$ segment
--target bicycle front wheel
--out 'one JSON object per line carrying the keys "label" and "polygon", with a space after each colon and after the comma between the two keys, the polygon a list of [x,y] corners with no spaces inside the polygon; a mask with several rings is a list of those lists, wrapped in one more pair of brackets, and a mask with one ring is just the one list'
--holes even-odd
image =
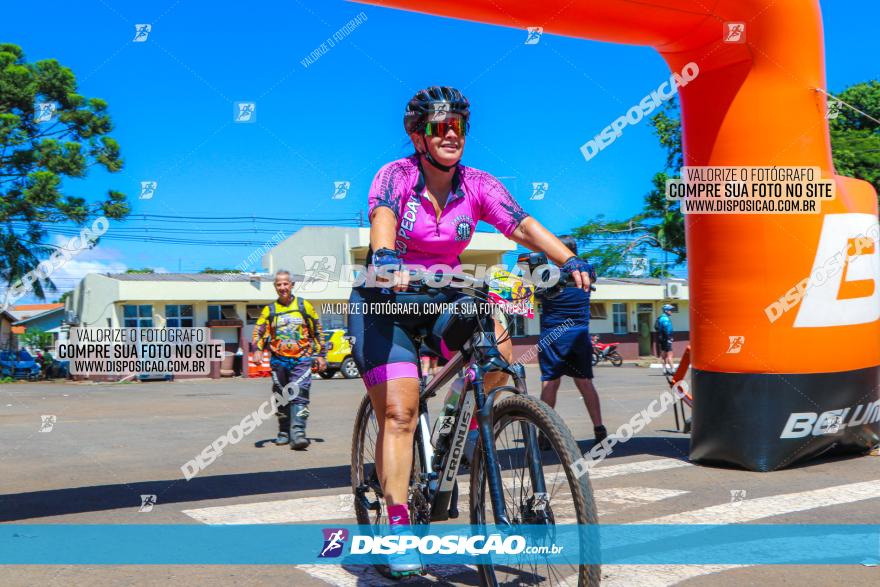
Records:
{"label": "bicycle front wheel", "polygon": [[[598,521],[592,490],[587,474],[578,478],[571,467],[581,456],[569,429],[556,412],[545,403],[533,397],[516,394],[500,400],[493,409],[493,432],[498,463],[500,468],[506,513],[513,524],[561,524],[596,525]],[[596,551],[597,544],[589,544],[588,533],[580,533],[579,551],[566,559],[549,555],[523,555],[515,565],[478,565],[481,585],[557,585],[594,587],[600,584],[600,565],[579,564],[587,554]],[[487,464],[481,438],[474,452],[470,483],[470,501],[471,525],[494,524],[494,514],[488,487]],[[527,432],[529,428],[546,439],[550,449],[542,451],[537,471],[543,476],[545,492],[537,492],[534,487],[532,462],[526,445]]]}

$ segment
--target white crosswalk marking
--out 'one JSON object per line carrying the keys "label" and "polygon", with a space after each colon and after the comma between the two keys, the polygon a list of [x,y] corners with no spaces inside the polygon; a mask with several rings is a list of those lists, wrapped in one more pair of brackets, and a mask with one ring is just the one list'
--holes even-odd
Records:
{"label": "white crosswalk marking", "polygon": [[350,501],[344,502],[339,495],[322,496],[230,505],[186,510],[182,512],[205,524],[254,524],[309,523],[321,521],[338,520],[356,523],[355,517]]}
{"label": "white crosswalk marking", "polygon": [[632,462],[614,465],[601,465],[593,469],[589,473],[590,479],[601,479],[630,474],[652,472],[683,467],[693,467],[692,463],[682,460],[666,458],[652,460]]}
{"label": "white crosswalk marking", "polygon": [[[183,513],[203,523],[212,525],[306,523],[325,521],[346,521],[350,523],[356,523],[350,501],[345,500],[342,495],[335,495],[311,497],[184,510]],[[683,491],[643,487],[631,487],[629,488],[595,490],[594,495],[597,502],[600,515],[679,496],[688,492]],[[463,485],[460,495],[464,498],[467,494],[467,487]]]}
{"label": "white crosswalk marking", "polygon": [[764,497],[748,499],[650,519],[638,522],[642,524],[731,524],[742,523],[779,515],[809,510],[824,507],[880,498],[880,481],[869,481],[800,492]]}
{"label": "white crosswalk marking", "polygon": [[[639,521],[638,524],[729,524],[744,523],[781,515],[872,499],[880,499],[880,481],[871,481],[779,495],[743,500]],[[603,572],[608,574],[608,579],[602,583],[604,587],[621,587],[635,585],[650,587],[669,587],[691,578],[752,565],[604,565]]]}
{"label": "white crosswalk marking", "polygon": [[[777,495],[759,497],[640,520],[637,524],[733,524],[753,522],[776,516],[867,500],[880,499],[880,481],[869,481]],[[208,524],[311,523],[331,520],[355,524],[350,496],[342,494],[192,509],[183,512],[199,521]],[[603,570],[603,587],[669,587],[687,580],[751,565],[604,565]],[[647,487],[606,488],[593,488],[600,516],[688,495],[689,491]],[[359,585],[394,585],[398,583],[384,579],[371,567],[342,567],[330,565],[299,565],[299,569],[332,585],[355,587]],[[590,479],[599,480],[644,473],[655,473],[693,466],[689,462],[668,458],[614,464],[603,464],[590,472]],[[451,577],[472,572],[472,568],[459,565],[429,567],[429,577],[454,581]],[[548,484],[564,482],[564,473],[548,474]],[[461,477],[460,496],[467,501],[468,482],[466,477]],[[460,509],[466,517],[466,508],[460,503]],[[456,521],[466,523],[466,518]]]}

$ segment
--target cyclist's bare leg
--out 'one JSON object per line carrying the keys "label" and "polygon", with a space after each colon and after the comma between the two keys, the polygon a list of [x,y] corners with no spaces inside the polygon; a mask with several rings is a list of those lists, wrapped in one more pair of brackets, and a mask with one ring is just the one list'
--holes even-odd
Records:
{"label": "cyclist's bare leg", "polygon": [[672,371],[674,368],[674,364],[673,355],[672,351],[663,351],[663,360],[664,370]]}
{"label": "cyclist's bare leg", "polygon": [[557,379],[542,382],[541,400],[548,404],[551,408],[555,407],[557,392],[560,386],[561,378],[555,378]]}
{"label": "cyclist's bare leg", "polygon": [[575,385],[579,390],[586,406],[589,415],[593,423],[594,427],[602,425],[602,418],[599,397],[597,391],[592,383],[592,379],[586,378],[574,378]]}
{"label": "cyclist's bare leg", "polygon": [[399,378],[380,383],[368,389],[379,427],[376,449],[376,469],[387,505],[406,504],[413,457],[412,450],[414,433],[418,419],[419,384],[417,378]]}

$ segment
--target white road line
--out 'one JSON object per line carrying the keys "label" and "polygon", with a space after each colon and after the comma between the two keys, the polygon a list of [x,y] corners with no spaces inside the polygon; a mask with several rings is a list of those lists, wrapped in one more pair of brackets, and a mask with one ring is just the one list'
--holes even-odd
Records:
{"label": "white road line", "polygon": [[331,520],[339,520],[353,524],[357,524],[354,514],[350,497],[339,495],[322,496],[211,507],[187,510],[182,512],[203,523],[211,525],[224,524],[246,524],[303,523]]}
{"label": "white road line", "polygon": [[[302,523],[336,520],[356,524],[349,494],[334,495],[311,497],[184,510],[182,512],[205,524],[216,525]],[[594,491],[600,514],[605,514],[683,495],[686,491],[673,490],[644,487],[631,487],[619,489],[604,489]],[[460,500],[459,509],[466,515],[466,509]],[[460,493],[460,498],[468,494],[465,492]]]}
{"label": "white road line", "polygon": [[658,471],[672,469],[682,467],[689,467],[694,466],[691,462],[670,458],[663,458],[654,460],[640,461],[611,465],[598,466],[589,471],[589,475],[590,479],[601,479],[623,475]]}
{"label": "white road line", "polygon": [[[744,523],[797,512],[873,499],[880,499],[880,481],[875,480],[800,492],[743,500],[639,521],[638,524],[729,524]],[[627,587],[633,585],[648,587],[670,587],[688,579],[752,565],[605,565],[602,570],[609,575],[603,582],[603,587]]]}
{"label": "white road line", "polygon": [[650,519],[638,522],[640,524],[731,524],[748,522],[769,517],[814,509],[824,507],[880,498],[880,481],[875,480],[800,492],[748,499]]}
{"label": "white road line", "polygon": [[[253,503],[190,509],[182,512],[197,520],[207,524],[303,523],[330,520],[355,521],[350,497],[343,495],[332,495]],[[647,473],[692,466],[690,462],[669,458],[598,466],[589,473],[591,479],[602,479],[632,474]],[[611,491],[597,490],[594,492],[599,501],[600,513],[608,513],[619,510],[620,501],[615,501],[614,494],[621,495],[625,504],[636,498],[622,490]],[[467,495],[469,488],[467,481],[460,480],[459,487],[461,497]],[[644,502],[647,503],[676,496],[655,494]],[[547,481],[552,485],[554,478]]]}
{"label": "white road line", "polygon": [[625,488],[615,488],[594,490],[594,498],[596,499],[600,517],[604,515],[639,506],[685,495],[688,491],[666,489],[646,487],[629,487]]}

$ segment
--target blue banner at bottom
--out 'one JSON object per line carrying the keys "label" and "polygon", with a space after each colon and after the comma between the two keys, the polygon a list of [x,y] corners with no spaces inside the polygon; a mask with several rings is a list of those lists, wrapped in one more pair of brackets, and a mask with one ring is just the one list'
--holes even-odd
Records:
{"label": "blue banner at bottom", "polygon": [[456,525],[409,526],[404,532],[367,526],[298,524],[294,525],[0,525],[0,564],[263,564],[333,564],[338,565],[385,564],[389,557],[415,556],[424,564],[580,565],[585,564],[783,564],[787,565],[856,564],[880,559],[880,525],[598,525],[516,526],[512,527]]}

